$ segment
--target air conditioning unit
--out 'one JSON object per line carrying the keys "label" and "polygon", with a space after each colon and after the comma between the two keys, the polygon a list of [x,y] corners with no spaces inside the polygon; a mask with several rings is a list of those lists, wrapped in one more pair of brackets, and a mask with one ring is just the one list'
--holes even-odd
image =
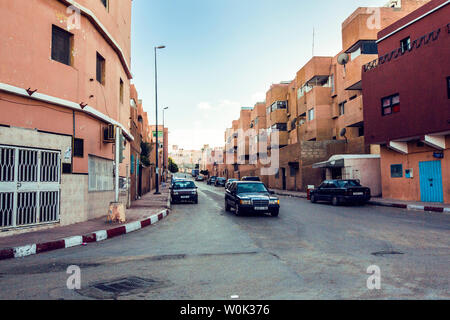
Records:
{"label": "air conditioning unit", "polygon": [[114,143],[115,141],[115,126],[111,124],[106,125],[108,126],[103,127],[103,142],[106,143]]}

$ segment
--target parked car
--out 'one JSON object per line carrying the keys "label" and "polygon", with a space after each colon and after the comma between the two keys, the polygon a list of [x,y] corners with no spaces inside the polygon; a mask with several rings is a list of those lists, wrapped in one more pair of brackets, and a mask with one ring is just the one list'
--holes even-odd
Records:
{"label": "parked car", "polygon": [[217,179],[217,176],[212,176],[207,180],[207,184],[209,185],[214,184],[216,179]]}
{"label": "parked car", "polygon": [[228,179],[225,185],[225,188],[228,189],[232,182],[236,181],[240,181],[237,179],[235,179],[231,178],[233,179]]}
{"label": "parked car", "polygon": [[236,181],[231,183],[231,186],[226,190],[225,199],[225,209],[228,213],[233,207],[237,216],[246,213],[269,213],[276,218],[279,214],[280,203],[278,197],[274,196],[274,193],[268,190],[262,182],[250,182]]}
{"label": "parked car", "polygon": [[172,178],[171,182],[171,186],[177,181],[183,181],[187,180],[185,178],[173,177]]}
{"label": "parked car", "polygon": [[186,202],[192,202],[196,204],[198,203],[198,196],[197,187],[193,181],[185,180],[180,181],[175,181],[170,188],[171,194],[171,203]]}
{"label": "parked car", "polygon": [[195,181],[204,181],[204,176],[199,174],[195,179]]}
{"label": "parked car", "polygon": [[220,186],[224,187],[226,182],[226,178],[220,177],[218,177],[215,181],[214,185],[217,187]]}
{"label": "parked car", "polygon": [[319,201],[327,201],[331,203],[336,206],[343,203],[351,203],[364,204],[368,202],[371,197],[371,193],[370,188],[362,186],[358,180],[326,180],[317,188],[312,190],[310,194],[310,199],[313,204]]}
{"label": "parked car", "polygon": [[241,181],[261,181],[259,177],[257,176],[246,176],[242,178]]}

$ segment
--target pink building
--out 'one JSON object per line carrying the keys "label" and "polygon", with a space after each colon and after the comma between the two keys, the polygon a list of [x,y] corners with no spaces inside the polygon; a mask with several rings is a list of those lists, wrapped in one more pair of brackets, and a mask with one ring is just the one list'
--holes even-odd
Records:
{"label": "pink building", "polygon": [[119,187],[126,188],[125,178],[128,174],[130,154],[130,142],[134,139],[130,132],[130,44],[131,0],[112,1],[64,0],[15,0],[0,2],[0,41],[2,45],[0,75],[0,200],[0,230],[14,230],[22,226],[66,225],[106,215],[109,203],[115,199],[114,163],[116,146],[115,132],[120,132],[120,180]]}

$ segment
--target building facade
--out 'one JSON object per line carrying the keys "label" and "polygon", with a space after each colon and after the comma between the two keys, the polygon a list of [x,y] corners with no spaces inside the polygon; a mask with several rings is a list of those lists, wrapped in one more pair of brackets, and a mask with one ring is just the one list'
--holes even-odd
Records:
{"label": "building facade", "polygon": [[450,52],[450,28],[448,18],[450,14],[449,0],[433,0],[378,33],[378,58],[365,65],[362,78],[364,102],[364,115],[366,126],[366,143],[381,145],[381,172],[383,197],[396,199],[429,202],[441,202],[450,203],[450,64],[448,52]]}

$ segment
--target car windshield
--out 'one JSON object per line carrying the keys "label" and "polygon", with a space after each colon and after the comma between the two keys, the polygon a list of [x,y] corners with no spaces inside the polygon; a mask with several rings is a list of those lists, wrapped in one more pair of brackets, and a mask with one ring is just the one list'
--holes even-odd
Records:
{"label": "car windshield", "polygon": [[268,191],[264,185],[265,184],[259,183],[245,183],[241,184],[238,184],[237,189],[237,193],[257,193],[268,192]]}
{"label": "car windshield", "polygon": [[176,181],[173,188],[176,189],[192,189],[196,187],[194,183],[191,181]]}
{"label": "car windshield", "polygon": [[223,178],[217,178],[218,181],[224,181],[227,179]]}
{"label": "car windshield", "polygon": [[339,180],[335,183],[341,188],[348,187],[361,186],[361,184],[354,180]]}

